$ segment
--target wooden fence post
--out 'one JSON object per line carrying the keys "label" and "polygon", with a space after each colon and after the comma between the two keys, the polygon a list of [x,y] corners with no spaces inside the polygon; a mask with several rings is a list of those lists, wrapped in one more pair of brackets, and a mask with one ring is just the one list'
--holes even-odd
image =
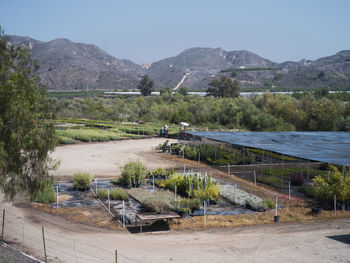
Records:
{"label": "wooden fence post", "polygon": [[42,231],[43,243],[44,251],[45,263],[47,263],[47,259],[46,248],[45,240],[44,227],[42,227]]}
{"label": "wooden fence post", "polygon": [[4,232],[5,218],[5,209],[3,209],[3,215],[2,228],[2,232],[1,239],[4,240]]}

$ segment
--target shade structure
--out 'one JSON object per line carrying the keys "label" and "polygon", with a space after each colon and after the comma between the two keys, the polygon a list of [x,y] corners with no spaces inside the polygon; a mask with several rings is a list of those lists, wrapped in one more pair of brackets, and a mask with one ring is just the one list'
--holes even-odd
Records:
{"label": "shade structure", "polygon": [[330,163],[338,165],[350,166],[350,132],[187,132],[195,136],[196,136],[230,144],[239,147],[248,147],[260,149],[309,160]]}

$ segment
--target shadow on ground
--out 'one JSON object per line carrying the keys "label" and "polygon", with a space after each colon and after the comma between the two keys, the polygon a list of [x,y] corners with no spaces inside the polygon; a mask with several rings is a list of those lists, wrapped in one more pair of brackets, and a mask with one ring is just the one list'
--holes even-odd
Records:
{"label": "shadow on ground", "polygon": [[343,243],[348,244],[350,245],[350,234],[346,234],[348,235],[340,235],[330,236],[326,236],[329,238]]}
{"label": "shadow on ground", "polygon": [[[157,220],[157,221],[151,224],[147,225],[143,225],[142,228],[142,233],[155,232],[164,231],[168,231],[170,230],[169,225],[166,221],[162,220]],[[126,227],[129,232],[133,234],[136,234],[141,232],[140,230],[141,230],[140,226],[136,226],[134,225],[132,226],[128,226]]]}

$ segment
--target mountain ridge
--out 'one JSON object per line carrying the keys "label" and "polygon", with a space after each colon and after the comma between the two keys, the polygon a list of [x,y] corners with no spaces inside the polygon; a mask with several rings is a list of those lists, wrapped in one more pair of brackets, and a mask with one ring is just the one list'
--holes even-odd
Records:
{"label": "mountain ridge", "polygon": [[[280,63],[274,62],[247,50],[226,51],[220,47],[215,48],[207,47],[193,47],[185,50],[174,56],[150,63],[139,65],[127,59],[118,59],[92,44],[77,43],[65,38],[59,38],[46,42],[26,37],[7,35],[10,42],[15,45],[22,44],[29,49],[33,58],[39,60],[40,68],[36,73],[49,90],[63,90],[102,89],[106,90],[137,89],[140,77],[145,74],[155,81],[156,90],[167,87],[174,88],[180,84],[191,89],[200,90],[206,90],[210,81],[223,75],[238,79],[241,89],[264,87],[264,88],[303,89],[318,87],[343,88],[350,89],[350,50],[342,50],[333,55],[323,57],[313,60],[287,61]],[[227,72],[221,72],[226,69],[232,69]]]}

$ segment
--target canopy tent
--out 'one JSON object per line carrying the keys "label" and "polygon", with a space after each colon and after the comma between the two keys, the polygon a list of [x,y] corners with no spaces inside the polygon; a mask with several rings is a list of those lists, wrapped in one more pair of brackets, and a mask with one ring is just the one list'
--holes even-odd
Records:
{"label": "canopy tent", "polygon": [[304,159],[329,163],[346,166],[350,165],[350,132],[187,132],[195,136],[201,137],[221,142],[228,143],[240,147],[247,147],[256,148]]}

